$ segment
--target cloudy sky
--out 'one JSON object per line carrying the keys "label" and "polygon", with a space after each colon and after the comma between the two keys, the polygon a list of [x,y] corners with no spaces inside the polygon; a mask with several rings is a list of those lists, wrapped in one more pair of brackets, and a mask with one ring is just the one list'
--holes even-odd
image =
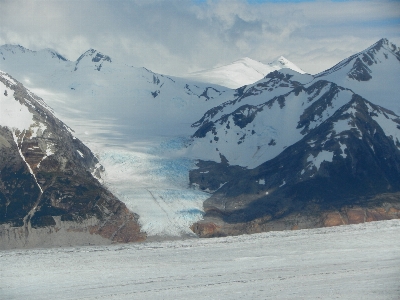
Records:
{"label": "cloudy sky", "polygon": [[354,53],[364,49],[384,36],[400,46],[400,1],[312,1],[220,0],[19,0],[0,0],[0,44],[18,44],[33,50],[52,48],[71,60],[75,60],[86,50],[93,48],[129,65],[146,67],[155,72],[178,76],[187,73],[226,64],[245,56],[268,63],[281,54],[309,73],[316,73],[325,69]]}

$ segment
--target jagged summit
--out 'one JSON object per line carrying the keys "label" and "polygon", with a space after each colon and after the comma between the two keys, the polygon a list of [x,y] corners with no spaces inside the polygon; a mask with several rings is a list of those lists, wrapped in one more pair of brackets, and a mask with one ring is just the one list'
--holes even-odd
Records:
{"label": "jagged summit", "polygon": [[99,51],[96,50],[92,48],[82,54],[77,60],[77,62],[79,62],[85,58],[87,57],[91,58],[92,63],[93,62],[97,62],[104,61],[112,62],[111,58],[109,56],[104,54]]}
{"label": "jagged summit", "polygon": [[200,81],[213,83],[235,89],[247,85],[257,82],[271,72],[285,68],[289,68],[302,74],[305,72],[288,60],[282,56],[281,56],[269,64],[265,64],[247,57],[239,59],[227,65],[206,70],[192,73],[187,76],[188,78]]}
{"label": "jagged summit", "polygon": [[370,47],[367,49],[375,48],[376,50],[380,50],[380,48],[385,47],[393,48],[391,49],[394,51],[396,51],[396,47],[398,52],[399,48],[396,45],[391,42],[386,38],[384,38],[380,39],[380,40]]}
{"label": "jagged summit", "polygon": [[[343,60],[331,68],[315,75],[315,77],[322,77],[337,71],[348,66],[354,66],[348,70],[348,77],[349,77],[358,81],[368,81],[370,78],[367,73],[372,73],[370,66],[380,64],[385,62],[385,60],[389,60],[393,58],[397,59],[397,62],[400,63],[400,48],[395,45],[385,38],[383,38],[374,44],[366,49],[347,58]],[[353,71],[357,71],[358,75],[352,74]]]}
{"label": "jagged summit", "polygon": [[400,48],[385,38],[383,38],[364,50],[349,57],[343,60],[331,68],[314,76],[316,80],[322,79],[334,82],[341,86],[348,88],[368,99],[378,99],[382,102],[376,103],[399,114],[400,112],[400,107],[398,99],[398,71],[400,67]]}
{"label": "jagged summit", "polygon": [[103,54],[100,52],[94,49],[89,49],[78,58],[76,62],[74,71],[77,71],[78,67],[79,64],[81,67],[82,63],[86,66],[95,64],[95,70],[100,71],[102,67],[104,62],[110,63],[112,62],[111,58],[107,55]]}
{"label": "jagged summit", "polygon": [[302,69],[298,67],[293,63],[284,57],[282,56],[280,56],[270,63],[268,63],[268,65],[274,68],[288,68],[297,72],[301,74],[305,74],[306,72],[302,70]]}

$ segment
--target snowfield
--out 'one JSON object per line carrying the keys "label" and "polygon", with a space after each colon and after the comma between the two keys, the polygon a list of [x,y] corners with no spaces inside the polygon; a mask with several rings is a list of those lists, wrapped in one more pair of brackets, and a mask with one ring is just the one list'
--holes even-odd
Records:
{"label": "snowfield", "polygon": [[337,227],[294,231],[273,232],[214,239],[195,239],[137,244],[93,247],[0,251],[0,299],[7,299],[281,299],[400,299],[400,219]]}

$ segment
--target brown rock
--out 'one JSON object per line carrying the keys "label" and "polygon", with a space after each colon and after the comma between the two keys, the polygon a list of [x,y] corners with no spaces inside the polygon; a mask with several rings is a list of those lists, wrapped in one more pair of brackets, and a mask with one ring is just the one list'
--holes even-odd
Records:
{"label": "brown rock", "polygon": [[365,209],[361,208],[351,208],[346,211],[348,222],[348,224],[355,224],[364,223],[366,219]]}
{"label": "brown rock", "polygon": [[217,232],[220,227],[214,223],[210,222],[206,223],[199,222],[197,223],[196,223],[191,226],[191,230],[195,233],[202,237],[211,237],[215,236]]}
{"label": "brown rock", "polygon": [[344,225],[345,223],[341,215],[338,211],[333,211],[335,212],[328,212],[323,219],[323,227],[330,227],[335,226]]}

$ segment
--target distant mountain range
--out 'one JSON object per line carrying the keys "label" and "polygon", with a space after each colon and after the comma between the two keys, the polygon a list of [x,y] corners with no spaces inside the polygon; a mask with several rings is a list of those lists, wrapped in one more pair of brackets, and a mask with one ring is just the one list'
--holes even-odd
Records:
{"label": "distant mountain range", "polygon": [[[20,46],[5,45],[0,47],[0,69],[10,74],[2,73],[7,95],[1,96],[8,101],[13,97],[28,110],[39,94],[54,110],[55,114],[75,130],[75,140],[69,131],[61,134],[63,126],[46,132],[60,136],[59,149],[63,154],[57,155],[42,140],[37,142],[41,152],[32,156],[37,160],[50,161],[52,156],[59,163],[65,159],[75,161],[73,169],[93,172],[97,160],[85,146],[72,144],[80,138],[100,153],[99,159],[106,169],[102,180],[115,196],[105,190],[99,193],[118,203],[117,197],[139,216],[132,214],[130,218],[139,224],[132,239],[142,239],[144,231],[149,236],[175,236],[190,235],[189,227],[201,237],[218,236],[274,230],[320,227],[400,217],[400,91],[397,83],[400,73],[400,49],[384,38],[367,49],[316,75],[307,74],[282,57],[268,65],[246,58],[226,66],[195,73],[186,78],[171,77],[154,73],[146,69],[127,66],[96,50],[90,49],[75,61],[69,61],[53,50],[31,51]],[[18,152],[28,141],[32,126],[22,121],[31,119],[6,117],[8,107],[2,106],[0,123],[5,145],[13,144],[12,136],[18,133],[17,142],[11,147],[14,157],[25,157],[29,152]],[[9,231],[27,229],[27,216],[39,218],[43,208],[44,227],[55,229],[60,216],[72,213],[70,208],[60,211],[47,210],[33,200],[27,200],[31,208],[23,213],[17,226],[8,219],[4,221]],[[43,195],[50,192],[49,179],[42,185],[34,164],[28,160],[26,168],[21,171],[31,181],[37,177],[37,187],[43,189]],[[15,86],[33,98],[15,98]],[[58,189],[66,189],[70,185],[69,176]],[[59,207],[54,195],[48,207]],[[90,184],[101,185],[96,179],[90,179]],[[85,176],[79,175],[75,187]],[[41,120],[47,129],[49,120]],[[3,209],[8,207],[8,200],[4,200]],[[78,211],[91,211],[82,206]],[[59,172],[62,164],[51,172]],[[4,151],[2,160],[9,160]],[[21,83],[27,86],[31,91],[25,90]]]}

